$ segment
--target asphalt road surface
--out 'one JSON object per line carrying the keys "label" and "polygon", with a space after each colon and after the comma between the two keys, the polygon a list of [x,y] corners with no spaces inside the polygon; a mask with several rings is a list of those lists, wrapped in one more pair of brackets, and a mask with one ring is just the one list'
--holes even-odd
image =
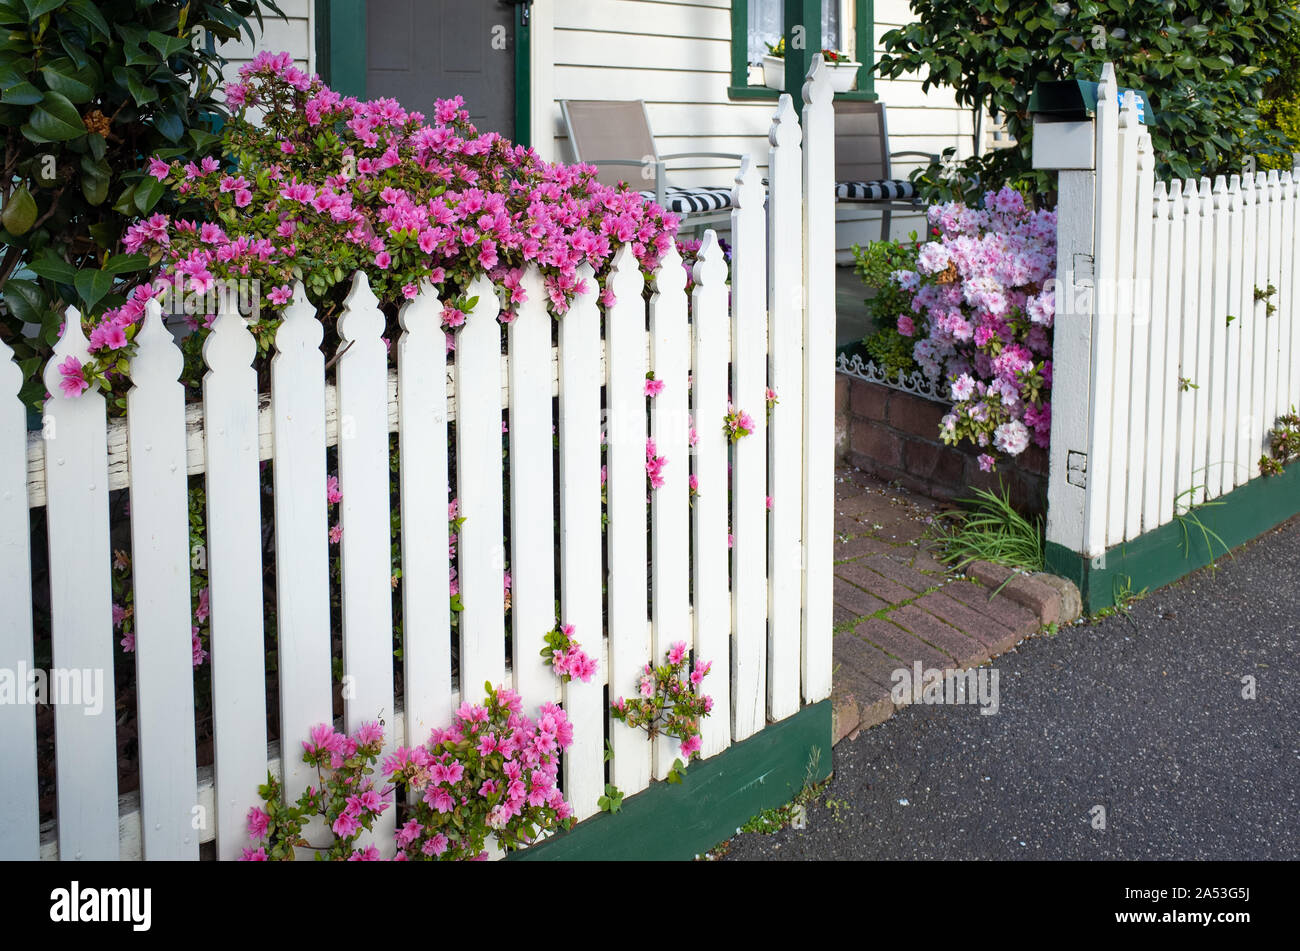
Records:
{"label": "asphalt road surface", "polygon": [[[979,705],[912,705],[835,749],[833,782],[807,808],[804,828],[738,835],[725,847],[725,859],[1297,859],[1300,851],[1300,518],[1221,559],[1217,573],[1203,571],[1134,603],[1128,613],[1030,638],[991,664],[999,670],[997,714],[981,715]],[[1245,699],[1246,677],[1253,678],[1254,699]]]}

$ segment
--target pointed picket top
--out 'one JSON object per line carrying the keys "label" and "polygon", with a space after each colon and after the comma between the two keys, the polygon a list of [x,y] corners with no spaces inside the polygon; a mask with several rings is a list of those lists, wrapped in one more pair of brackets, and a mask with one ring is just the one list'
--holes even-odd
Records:
{"label": "pointed picket top", "polygon": [[419,282],[416,296],[402,305],[398,312],[398,324],[405,333],[422,333],[433,327],[440,328],[443,306],[436,287],[426,278]]}
{"label": "pointed picket top", "polygon": [[798,146],[802,139],[802,133],[791,96],[787,93],[782,93],[779,98],[777,109],[773,116],[772,122],[769,133],[769,141],[772,146],[780,147],[785,146],[789,147]]}
{"label": "pointed picket top", "polygon": [[[494,283],[484,273],[479,273],[471,283],[466,292],[466,298],[478,297],[478,301],[467,318],[466,327],[471,317],[484,321],[496,319],[500,310],[500,303],[497,297]],[[591,280],[594,276],[594,270],[587,264],[587,279]],[[579,276],[581,281],[582,269],[579,267]]]}
{"label": "pointed picket top", "polygon": [[669,249],[662,256],[651,278],[652,287],[656,295],[679,293],[684,290],[687,278],[687,273],[674,240],[669,244]]}
{"label": "pointed picket top", "polygon": [[1217,210],[1223,209],[1228,207],[1227,184],[1225,175],[1220,174],[1215,177],[1213,184],[1212,194],[1213,198],[1213,207]]}
{"label": "pointed picket top", "polygon": [[1121,104],[1119,122],[1120,128],[1124,129],[1137,128],[1142,124],[1138,114],[1136,96],[1132,90],[1126,90],[1123,94]]}
{"label": "pointed picket top", "polygon": [[282,313],[283,319],[275,335],[275,345],[277,352],[284,352],[296,346],[307,348],[318,347],[323,339],[323,327],[320,321],[316,319],[316,309],[308,300],[303,283],[295,280],[292,300]]}
{"label": "pointed picket top", "polygon": [[257,342],[249,330],[247,321],[238,311],[233,294],[221,294],[220,312],[211,325],[212,332],[203,343],[202,354],[206,367],[215,372],[249,369],[257,351]]}
{"label": "pointed picket top", "polygon": [[719,244],[716,233],[712,228],[705,232],[693,271],[693,276],[697,286],[711,288],[725,281],[727,273],[727,267],[724,255]]}
{"label": "pointed picket top", "polygon": [[733,206],[738,209],[762,208],[766,195],[759,173],[750,156],[742,156],[740,167],[734,180],[735,184],[732,190],[732,198]]}
{"label": "pointed picket top", "polygon": [[[1190,211],[1198,207],[1197,200],[1199,196],[1198,193],[1197,183],[1195,179],[1190,178],[1183,180],[1182,195],[1186,208]],[[1175,185],[1179,184],[1175,181]]]}
{"label": "pointed picket top", "polygon": [[138,349],[131,366],[133,378],[138,374],[142,379],[151,375],[157,379],[171,382],[179,379],[184,365],[184,358],[164,320],[161,306],[156,299],[150,299],[145,306],[145,313],[141,327],[135,339]]}
{"label": "pointed picket top", "polygon": [[1140,177],[1146,172],[1154,168],[1153,142],[1149,131],[1145,126],[1141,126],[1139,132],[1137,143],[1137,169]]}
{"label": "pointed picket top", "polygon": [[644,285],[644,279],[637,259],[630,244],[624,243],[614,255],[609,277],[607,279],[607,287],[611,288],[616,301],[630,301],[640,296]]}
{"label": "pointed picket top", "polygon": [[1278,201],[1282,198],[1280,178],[1278,170],[1274,169],[1268,171],[1266,180],[1269,199],[1272,201]]}
{"label": "pointed picket top", "polygon": [[53,349],[53,353],[46,365],[42,378],[47,391],[56,399],[64,398],[60,384],[64,377],[58,366],[65,362],[69,357],[74,358],[84,366],[90,360],[88,342],[83,330],[80,311],[70,305],[65,311],[64,327]]}
{"label": "pointed picket top", "polygon": [[825,64],[823,55],[819,52],[813,56],[811,65],[808,71],[806,80],[802,88],[802,98],[805,105],[819,105],[831,102],[833,95],[833,89],[830,77],[830,69]]}
{"label": "pointed picket top", "polygon": [[1115,68],[1113,62],[1106,62],[1102,66],[1097,99],[1099,107],[1103,102],[1109,104],[1113,99],[1118,89]]}
{"label": "pointed picket top", "polygon": [[357,271],[353,279],[352,286],[344,300],[344,310],[337,323],[340,339],[346,343],[370,337],[377,338],[381,336],[385,325],[385,320],[377,298],[371,289],[364,271]]}
{"label": "pointed picket top", "polygon": [[1279,176],[1283,197],[1289,199],[1294,196],[1294,189],[1295,179],[1290,170],[1284,170],[1280,172]]}

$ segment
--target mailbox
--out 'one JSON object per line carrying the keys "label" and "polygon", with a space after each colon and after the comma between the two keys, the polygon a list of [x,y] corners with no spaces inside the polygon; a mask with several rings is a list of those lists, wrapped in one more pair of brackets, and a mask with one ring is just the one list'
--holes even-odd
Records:
{"label": "mailbox", "polygon": [[[1059,170],[1089,170],[1095,167],[1095,136],[1094,123],[1100,83],[1084,80],[1038,82],[1031,93],[1029,108],[1034,117],[1032,165],[1036,169]],[[1116,100],[1121,104],[1125,93],[1133,92],[1137,106],[1139,120],[1145,124],[1151,121],[1154,113],[1144,92],[1119,87]]]}

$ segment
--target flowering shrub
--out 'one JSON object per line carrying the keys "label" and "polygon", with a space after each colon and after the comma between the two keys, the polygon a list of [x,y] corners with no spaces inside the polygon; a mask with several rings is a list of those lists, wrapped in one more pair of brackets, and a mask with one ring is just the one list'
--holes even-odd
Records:
{"label": "flowering shrub", "polygon": [[[644,729],[652,739],[661,734],[678,738],[681,742],[680,750],[688,764],[701,748],[700,721],[712,711],[713,699],[702,692],[702,680],[710,671],[712,662],[697,662],[690,667],[690,653],[684,641],[674,643],[666,653],[666,662],[658,667],[647,663],[637,683],[638,696],[628,699],[620,697],[611,704],[611,714],[630,727]],[[668,782],[679,782],[686,766],[678,759],[668,777]]]}
{"label": "flowering shrub", "polygon": [[[204,299],[220,280],[256,280],[260,284],[249,326],[265,354],[279,321],[259,308],[288,303],[294,279],[301,279],[327,325],[336,317],[353,270],[365,269],[380,303],[395,321],[395,305],[415,296],[422,279],[440,288],[443,327],[454,332],[474,304],[465,294],[472,275],[483,271],[495,282],[506,322],[526,296],[519,283],[526,265],[540,265],[551,310],[561,316],[582,287],[577,268],[588,262],[603,276],[620,244],[628,244],[647,273],[670,247],[679,219],[630,190],[599,185],[593,166],[552,165],[494,133],[478,134],[459,98],[437,102],[432,124],[388,98],[365,102],[342,96],[295,68],[289,54],[260,53],[227,88],[227,100],[239,112],[223,127],[221,145],[229,165],[210,157],[183,164],[154,157],[148,172],[182,203],[176,216],[157,214],[128,228],[126,248],[159,262],[162,274],[153,288],[136,288],[121,305],[108,308],[91,329],[92,362],[63,368],[68,387],[117,387],[149,294],[168,290],[198,297],[191,348],[201,343],[214,308]],[[256,125],[250,108],[262,113]],[[613,302],[608,288],[601,301]]]}
{"label": "flowering shrub", "polygon": [[574,625],[562,625],[557,622],[557,627],[545,635],[545,646],[539,653],[552,667],[557,676],[565,683],[576,677],[584,682],[588,682],[597,669],[597,662],[583,651],[580,644],[573,636]]}
{"label": "flowering shrub", "polygon": [[[1050,434],[1051,330],[1053,324],[1056,212],[1028,210],[1020,193],[1008,188],[986,195],[984,210],[953,202],[928,210],[934,237],[918,250],[915,270],[895,271],[893,281],[911,295],[910,310],[898,317],[898,332],[914,339],[913,357],[929,379],[948,382],[953,406],[942,422],[941,437],[950,444],[966,439],[1010,456],[1018,455],[1032,442],[1045,448]],[[979,459],[985,470],[994,468],[995,456],[985,452]]]}
{"label": "flowering shrub", "polygon": [[735,443],[740,439],[751,434],[754,427],[753,419],[749,414],[729,403],[727,413],[724,417],[724,434],[728,436],[730,442]]}
{"label": "flowering shrub", "polygon": [[[303,761],[317,768],[319,784],[304,791],[295,805],[281,804],[281,784],[268,772],[268,783],[258,788],[265,808],[254,807],[248,814],[249,838],[260,841],[257,849],[243,849],[244,861],[292,861],[295,857],[295,846],[315,850],[316,860],[377,860],[381,857],[374,844],[358,850],[355,844],[362,831],[371,829],[375,819],[391,806],[391,788],[377,790],[370,775],[383,746],[383,731],[378,722],[369,722],[350,736],[336,732],[330,725],[322,724],[312,729],[310,740],[303,741]],[[334,835],[329,846],[314,848],[302,834],[308,822],[319,815]]]}
{"label": "flowering shrub", "polygon": [[412,816],[397,828],[397,860],[482,859],[487,836],[494,835],[502,848],[510,851],[535,840],[542,831],[570,826],[572,810],[556,786],[559,752],[572,744],[573,730],[562,708],[550,703],[543,704],[536,721],[523,714],[520,696],[507,688],[488,685],[485,704],[462,703],[449,730],[434,729],[425,746],[399,749],[384,760],[383,771],[398,788],[418,794]]}

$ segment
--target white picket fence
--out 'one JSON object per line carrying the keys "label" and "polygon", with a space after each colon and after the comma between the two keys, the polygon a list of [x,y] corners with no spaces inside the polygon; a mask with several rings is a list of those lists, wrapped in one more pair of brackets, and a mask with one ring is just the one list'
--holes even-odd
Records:
{"label": "white picket fence", "polygon": [[[395,374],[388,369],[381,312],[363,274],[356,274],[338,327],[342,342],[334,384],[327,383],[320,323],[299,287],[276,336],[269,401],[259,404],[252,337],[238,312],[221,313],[205,346],[202,404],[186,406],[178,378],[182,359],[156,305],[149,308],[132,365],[127,419],[108,423],[103,395],[62,396],[56,363],[87,356],[87,340],[74,310],[46,368],[46,438],[27,431],[18,368],[0,343],[0,670],[32,669],[33,643],[29,507],[47,506],[53,666],[104,672],[104,713],[56,704],[56,821],[39,826],[35,707],[0,703],[0,858],[195,859],[201,842],[215,839],[219,859],[237,858],[248,841],[244,820],[269,769],[282,774],[291,799],[311,781],[296,752],[312,725],[333,718],[325,450],[337,444],[341,503],[342,664],[354,687],[345,703],[345,729],[383,715],[391,748],[449,724],[461,696],[478,700],[484,681],[514,685],[530,708],[558,698],[574,722],[575,745],[563,757],[562,786],[579,819],[594,814],[605,784],[605,696],[628,695],[641,666],[682,638],[715,667],[705,682],[716,708],[704,722],[704,754],[709,757],[830,694],[834,328],[833,116],[827,74],[816,64],[804,91],[803,129],[785,96],[773,121],[768,214],[758,170],[746,160],[736,178],[731,276],[714,233],[705,235],[688,316],[684,268],[674,250],[661,262],[648,308],[631,248],[619,249],[610,280],[618,302],[602,312],[589,265],[586,291],[561,319],[555,348],[540,274],[532,267],[502,354],[497,299],[485,276],[468,289],[479,298],[447,364],[438,297],[429,285],[401,310]],[[113,687],[109,491],[130,486],[140,792],[118,796]],[[196,769],[186,474],[206,476],[214,753],[212,768]],[[280,736],[293,754],[282,763],[266,736],[259,459],[273,465]],[[389,432],[399,433],[405,705],[395,712],[391,627]],[[667,773],[675,749],[613,721],[612,782],[631,795]],[[539,656],[558,598],[563,619],[601,663],[596,678],[562,686]],[[456,487],[465,521],[459,535],[459,677],[450,658],[447,513],[448,422],[454,419]],[[732,448],[722,431],[729,396],[759,427]],[[666,458],[665,483],[646,504],[646,435]],[[512,575],[512,658],[506,657],[503,573],[507,553]],[[608,530],[601,530],[601,428],[607,433]],[[642,388],[649,368],[666,388],[648,404]],[[552,468],[558,452],[560,523],[554,532]],[[502,459],[502,409],[509,410],[509,460]],[[766,385],[775,387],[780,401],[764,421]],[[391,851],[392,812],[376,838]],[[693,415],[699,444],[688,449],[688,417]],[[689,505],[688,474],[697,476],[699,496]],[[511,551],[503,550],[508,500]]]}
{"label": "white picket fence", "polygon": [[1155,182],[1151,138],[1129,93],[1119,105],[1113,68],[1105,67],[1095,121],[1095,172],[1062,172],[1060,182],[1057,313],[1055,334],[1048,539],[1093,558],[1255,478],[1276,418],[1300,401],[1300,243],[1296,236],[1300,178],[1289,172]]}

